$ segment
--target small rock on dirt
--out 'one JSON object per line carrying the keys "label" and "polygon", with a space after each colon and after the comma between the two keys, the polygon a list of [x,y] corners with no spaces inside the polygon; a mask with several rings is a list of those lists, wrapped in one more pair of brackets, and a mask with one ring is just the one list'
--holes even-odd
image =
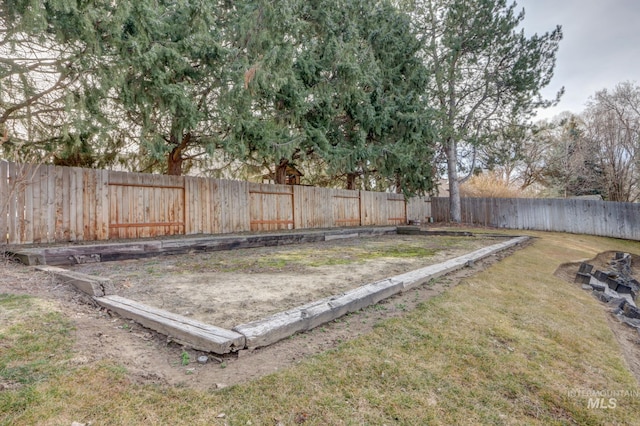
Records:
{"label": "small rock on dirt", "polygon": [[198,363],[202,364],[206,364],[208,361],[208,356],[202,355],[197,358]]}

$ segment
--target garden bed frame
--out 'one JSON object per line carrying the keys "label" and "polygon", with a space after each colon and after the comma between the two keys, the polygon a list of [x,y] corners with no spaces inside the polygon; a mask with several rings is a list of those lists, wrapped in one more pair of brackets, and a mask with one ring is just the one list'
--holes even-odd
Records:
{"label": "garden bed frame", "polygon": [[[157,332],[170,336],[172,340],[197,350],[221,354],[267,346],[296,333],[306,331],[405,291],[526,241],[529,237],[514,237],[506,236],[504,241],[440,263],[364,285],[344,293],[319,300],[254,321],[236,326],[231,330],[221,328],[153,307],[116,295],[109,279],[70,271],[58,266],[95,262],[100,262],[200,252],[327,241],[338,239],[397,234],[418,235],[442,235],[443,231],[429,231],[414,227],[359,227],[337,229],[297,231],[251,235],[209,236],[205,237],[140,241],[106,244],[96,244],[18,249],[9,252],[23,263],[52,274],[59,281],[72,284],[79,290],[89,295],[100,305]],[[448,235],[471,236],[469,232],[453,232]]]}

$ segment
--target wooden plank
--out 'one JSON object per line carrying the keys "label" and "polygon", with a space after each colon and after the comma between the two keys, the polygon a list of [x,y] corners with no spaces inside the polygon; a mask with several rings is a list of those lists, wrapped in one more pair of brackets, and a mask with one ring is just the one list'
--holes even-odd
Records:
{"label": "wooden plank", "polygon": [[[228,226],[228,212],[226,208],[227,202],[226,195],[226,191],[227,181],[223,180],[215,179],[216,184],[213,189],[214,193],[214,207],[216,210],[216,216],[218,219],[218,224],[215,233],[225,233]],[[241,212],[237,212],[237,214],[241,214]]]}
{"label": "wooden plank", "polygon": [[209,179],[204,178],[200,178],[201,184],[201,195],[202,197],[200,201],[202,205],[203,214],[203,232],[208,234],[212,233],[212,222],[211,207],[210,190]]}
{"label": "wooden plank", "polygon": [[183,204],[184,212],[185,227],[184,231],[185,235],[194,234],[193,225],[191,205],[191,201],[193,197],[191,187],[191,178],[187,176],[184,179],[184,206]]}
{"label": "wooden plank", "polygon": [[95,240],[96,228],[96,171],[88,169],[83,169],[83,219],[84,239],[88,241],[91,240]]}
{"label": "wooden plank", "polygon": [[[46,235],[46,176],[42,176],[44,171],[46,174],[46,166],[42,165],[35,165],[32,169],[32,173],[31,182],[33,198],[32,215],[30,219],[32,236],[32,242],[37,243],[43,242],[42,234],[45,233],[44,242],[47,242]],[[42,228],[44,224],[44,231]]]}
{"label": "wooden plank", "polygon": [[11,189],[13,193],[10,202],[10,234],[14,234],[11,241],[18,244],[23,243],[22,228],[24,213],[24,191],[22,179],[23,179],[22,173],[23,167],[14,163],[10,171]]}
{"label": "wooden plank", "polygon": [[[165,188],[159,187],[157,188],[150,188],[148,191],[149,196],[146,202],[146,208],[145,221],[151,223],[161,223],[166,221],[161,219],[171,207],[171,205],[167,203],[172,196],[174,191],[179,191],[179,188]],[[148,230],[148,236],[154,237],[160,235],[170,235],[173,228],[170,226],[159,225],[161,226],[150,226]],[[164,179],[158,179],[156,183],[159,185],[163,183]],[[158,203],[160,199],[164,200],[163,204]]]}
{"label": "wooden plank", "polygon": [[214,234],[221,232],[221,224],[222,220],[220,203],[219,188],[219,180],[215,179],[210,179],[210,200],[211,204],[210,206],[212,218],[211,233]]}
{"label": "wooden plank", "polygon": [[56,167],[52,165],[48,165],[46,168],[46,183],[47,181],[46,190],[47,195],[46,202],[46,217],[47,217],[45,226],[46,228],[47,242],[52,242],[56,241],[56,233],[57,215],[56,200],[60,195],[56,191],[57,178]]}
{"label": "wooden plank", "polygon": [[275,219],[277,220],[259,220],[253,221],[250,223],[259,225],[264,224],[271,225],[290,224],[294,224],[293,220],[289,220],[285,219],[281,220]]}
{"label": "wooden plank", "polygon": [[75,241],[79,239],[78,220],[77,218],[80,208],[77,203],[79,186],[80,186],[77,181],[77,174],[75,168],[70,168],[69,171],[69,237],[68,241]]}
{"label": "wooden plank", "polygon": [[385,280],[359,287],[340,295],[330,297],[275,314],[266,318],[234,327],[234,330],[244,335],[246,339],[246,346],[251,349],[267,346],[302,331],[306,331],[336,319],[350,312],[354,312],[400,292],[403,288],[403,281]]}
{"label": "wooden plank", "polygon": [[105,170],[96,170],[96,192],[95,196],[96,202],[96,240],[105,240],[109,238],[110,204],[109,179],[109,173]]}
{"label": "wooden plank", "polygon": [[199,183],[197,178],[190,178],[191,182],[191,187],[192,195],[191,199],[190,208],[192,212],[193,229],[194,233],[200,234],[203,232],[202,223],[202,211],[199,205],[200,193],[200,188]]}
{"label": "wooden plank", "polygon": [[100,305],[116,312],[126,318],[132,319],[146,327],[169,336],[175,341],[202,351],[223,354],[245,348],[245,338],[242,334],[210,325],[160,309],[139,303],[119,296],[110,296],[93,298]]}
{"label": "wooden plank", "polygon": [[[176,233],[186,234],[186,229],[187,225],[186,218],[186,199],[185,188],[183,187],[180,191],[176,193],[172,204],[174,207],[174,217],[183,224],[177,229]],[[182,178],[183,186],[184,184],[184,178]]]}
{"label": "wooden plank", "polygon": [[38,270],[49,273],[57,280],[55,281],[65,284],[71,284],[77,289],[91,296],[103,296],[113,294],[115,293],[114,287],[108,278],[99,277],[93,276],[48,265],[39,265],[34,268]]}
{"label": "wooden plank", "polygon": [[20,179],[21,181],[19,193],[19,203],[24,206],[20,216],[20,225],[21,229],[20,234],[20,239],[22,243],[33,243],[34,202],[34,196],[37,196],[39,201],[39,185],[34,181],[37,170],[35,165],[21,165],[21,174]]}
{"label": "wooden plank", "polygon": [[234,217],[232,232],[240,232],[249,231],[251,228],[250,221],[249,200],[250,196],[249,191],[249,183],[240,181],[232,181],[232,185],[227,188],[228,194],[231,190],[233,195],[228,198],[233,201],[230,205],[232,211],[237,213]]}
{"label": "wooden plank", "polygon": [[251,230],[256,231],[260,228],[254,227],[253,223],[258,220],[260,220],[262,216],[261,213],[261,205],[262,195],[255,192],[250,191],[249,194],[250,221]]}
{"label": "wooden plank", "polygon": [[34,199],[33,216],[32,220],[33,224],[33,243],[47,243],[47,214],[48,210],[47,203],[47,175],[46,165],[36,165],[34,171],[33,183],[34,187]]}
{"label": "wooden plank", "polygon": [[[131,215],[129,223],[143,223],[144,191],[137,183],[142,183],[143,178],[140,174],[136,173],[131,176],[136,184],[130,187],[129,207],[131,212]],[[138,238],[142,237],[142,229],[138,227],[131,227],[127,228],[128,238]]]}
{"label": "wooden plank", "polygon": [[107,188],[108,194],[108,216],[107,220],[108,224],[108,239],[117,238],[114,231],[111,227],[111,223],[117,223],[117,219],[118,207],[119,201],[117,197],[117,190],[115,186],[110,186],[111,172],[108,172],[108,183]]}
{"label": "wooden plank", "polygon": [[123,187],[109,186],[110,197],[110,201],[109,228],[110,226],[109,238],[113,238],[116,239],[120,238],[120,230],[112,227],[114,223],[115,224],[122,223],[123,213]]}
{"label": "wooden plank", "polygon": [[[164,189],[183,189],[184,185],[178,182],[166,184],[146,183],[147,184],[139,183],[130,183],[132,182],[124,183],[120,183],[110,182],[110,185],[115,186],[121,186],[125,187],[129,186],[138,188],[143,187],[157,189],[157,188]],[[164,176],[158,175],[149,175],[155,178],[161,178]],[[118,180],[123,180],[119,176]]]}
{"label": "wooden plank", "polygon": [[91,240],[91,235],[89,227],[90,223],[91,188],[90,187],[89,176],[84,169],[77,169],[79,186],[77,205],[79,206],[79,210],[76,216],[78,222],[79,240]]}
{"label": "wooden plank", "polygon": [[[154,189],[152,198],[150,201],[150,209],[152,213],[147,219],[151,223],[156,222],[160,223],[175,222],[175,218],[169,219],[170,213],[173,209],[173,191],[167,190],[170,188],[159,188]],[[151,232],[152,236],[165,235],[173,235],[173,227],[169,226],[163,226],[159,225],[151,228]]]}
{"label": "wooden plank", "polygon": [[71,177],[70,168],[64,167],[57,171],[62,175],[59,177],[61,180],[61,201],[59,205],[61,217],[61,240],[66,241],[72,241],[71,232],[71,197],[72,193],[71,188]]}
{"label": "wooden plank", "polygon": [[[122,219],[122,223],[134,223],[135,219],[135,201],[134,197],[135,187],[130,186],[128,187],[122,187],[122,211],[123,215]],[[121,238],[135,238],[136,234],[129,233],[131,228],[124,228],[121,232]],[[129,177],[133,179],[133,176]]]}
{"label": "wooden plank", "polygon": [[[139,185],[134,188],[136,200],[135,205],[135,224],[146,224],[147,220],[147,213],[148,201],[150,194],[148,193],[154,189],[147,186],[141,186]],[[136,231],[136,238],[147,238],[150,234],[148,226],[141,226]],[[141,183],[149,181],[145,177],[145,175],[138,175]]]}
{"label": "wooden plank", "polygon": [[110,227],[115,229],[120,228],[142,228],[159,227],[157,228],[165,227],[169,227],[182,226],[184,222],[145,222],[141,223],[128,223],[114,224],[110,224]]}
{"label": "wooden plank", "polygon": [[9,194],[9,165],[8,161],[0,159],[0,244],[7,243],[8,241],[8,225],[9,205],[10,201]]}

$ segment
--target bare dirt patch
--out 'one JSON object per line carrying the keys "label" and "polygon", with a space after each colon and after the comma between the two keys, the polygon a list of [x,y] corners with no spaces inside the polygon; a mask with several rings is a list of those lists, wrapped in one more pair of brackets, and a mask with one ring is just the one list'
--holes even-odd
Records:
{"label": "bare dirt patch", "polygon": [[[91,299],[81,294],[68,285],[56,283],[46,274],[12,262],[0,261],[0,293],[28,294],[55,302],[58,308],[75,323],[76,342],[71,363],[78,366],[88,366],[101,361],[111,361],[125,367],[130,380],[145,384],[156,383],[207,389],[214,389],[248,381],[272,373],[320,352],[331,349],[350,339],[369,332],[379,320],[400,316],[417,305],[455,285],[463,279],[486,268],[517,249],[513,248],[478,262],[471,267],[448,275],[434,282],[395,296],[361,311],[351,314],[313,330],[299,334],[270,346],[253,351],[243,351],[214,359],[205,364],[199,364],[195,361],[201,353],[169,341],[166,337],[153,332],[96,306]],[[381,274],[382,278],[452,257],[497,242],[489,238],[430,237],[423,239],[424,248],[436,250],[425,263],[409,258],[382,257],[354,260],[339,274],[353,274],[354,265],[362,267],[364,272],[359,280],[369,280]],[[300,252],[309,249],[314,260],[322,258],[315,244],[294,246],[210,253],[212,261],[223,263],[215,273],[241,274],[235,268],[243,264],[247,275],[264,274],[273,276],[275,281],[282,284],[281,275],[288,274],[306,278],[309,268],[342,266],[326,264],[328,260],[318,261],[313,265],[300,261],[293,274],[282,267],[261,263],[258,259],[273,259],[280,249]],[[177,262],[197,259],[197,255],[148,259],[149,265],[143,266],[144,261],[125,262],[131,273],[142,278],[140,285],[156,285],[167,277],[153,277],[147,266],[161,270]],[[361,240],[338,240],[324,246],[331,246],[344,256],[349,246],[357,250],[365,243],[375,243],[373,238]],[[98,269],[109,264],[92,264],[93,272],[114,277],[124,289],[128,278],[123,274],[119,279],[117,272]],[[193,264],[184,265],[184,271],[199,272]],[[183,365],[183,352],[188,353],[189,364]],[[318,274],[320,281],[328,281],[327,275]],[[405,239],[415,241],[417,237],[401,237],[399,244]]]}
{"label": "bare dirt patch", "polygon": [[295,245],[244,249],[137,260],[77,265],[74,270],[88,274],[112,278],[118,295],[210,324],[229,329],[242,324],[322,298],[339,294],[359,286],[440,262],[495,243],[495,238],[468,238],[437,236],[416,236],[389,235],[356,239],[346,239]]}

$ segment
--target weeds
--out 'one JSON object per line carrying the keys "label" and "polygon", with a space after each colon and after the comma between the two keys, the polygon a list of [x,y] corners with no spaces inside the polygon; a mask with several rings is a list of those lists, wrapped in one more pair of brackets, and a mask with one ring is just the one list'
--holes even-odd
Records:
{"label": "weeds", "polygon": [[188,352],[184,350],[183,350],[181,354],[181,364],[184,366],[186,366],[190,364],[190,356]]}
{"label": "weeds", "polygon": [[407,307],[406,304],[400,303],[398,304],[396,304],[395,308],[398,310],[403,311],[407,311]]}

